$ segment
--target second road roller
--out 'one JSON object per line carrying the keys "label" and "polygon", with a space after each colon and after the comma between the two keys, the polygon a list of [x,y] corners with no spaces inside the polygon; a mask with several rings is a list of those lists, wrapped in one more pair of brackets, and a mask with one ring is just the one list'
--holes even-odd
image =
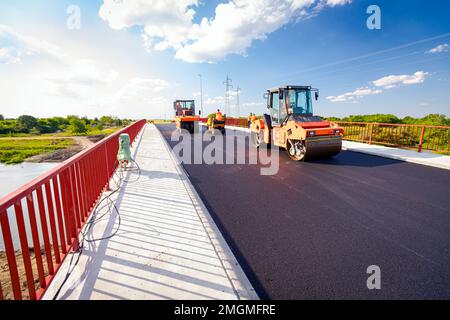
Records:
{"label": "second road roller", "polygon": [[174,102],[175,118],[176,126],[179,130],[183,129],[189,131],[192,135],[196,130],[196,126],[198,126],[198,122],[200,121],[200,117],[195,114],[195,100],[177,100]]}
{"label": "second road roller", "polygon": [[288,85],[267,90],[265,96],[270,114],[264,114],[263,118],[252,122],[250,127],[252,140],[253,144],[258,148],[263,144],[269,146],[274,145],[286,149],[290,158],[295,161],[301,161],[308,158],[319,157],[331,157],[341,153],[344,130],[335,123],[324,120],[320,117],[313,114],[313,94],[316,101],[319,99],[319,90],[315,89],[310,86],[300,86]]}

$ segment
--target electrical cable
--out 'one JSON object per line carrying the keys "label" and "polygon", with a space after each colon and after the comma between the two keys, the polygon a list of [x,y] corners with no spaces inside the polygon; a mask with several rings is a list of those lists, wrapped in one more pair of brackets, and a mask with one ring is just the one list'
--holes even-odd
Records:
{"label": "electrical cable", "polygon": [[[112,175],[111,179],[117,187],[106,196],[98,202],[94,208],[90,217],[83,227],[78,237],[81,235],[81,240],[79,239],[79,247],[78,252],[72,254],[66,275],[63,281],[52,299],[56,300],[64,286],[77,266],[84,251],[84,244],[85,242],[89,244],[113,238],[119,232],[121,225],[121,217],[120,212],[115,203],[111,198],[115,194],[119,192],[123,184],[134,183],[140,179],[141,173],[141,169],[135,160],[131,159],[131,163],[131,167],[127,167],[130,163],[126,163],[125,166],[116,161],[113,167],[117,168]],[[109,214],[113,214],[115,210],[117,217],[117,227],[110,235],[99,238],[89,239],[88,234],[93,228],[95,224],[103,220],[104,217]],[[125,179],[125,172],[132,172],[137,170],[137,179],[131,181],[129,180]],[[97,218],[98,213],[103,211],[106,207],[108,209]],[[104,201],[107,204],[100,206]],[[77,255],[76,261],[73,259]]]}

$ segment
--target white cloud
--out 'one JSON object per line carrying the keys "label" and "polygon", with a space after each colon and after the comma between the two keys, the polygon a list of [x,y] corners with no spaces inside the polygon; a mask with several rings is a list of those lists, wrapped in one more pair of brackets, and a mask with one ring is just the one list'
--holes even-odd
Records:
{"label": "white cloud", "polygon": [[205,103],[207,105],[217,105],[221,106],[225,104],[225,97],[222,96],[218,96],[213,98],[208,98]]}
{"label": "white cloud", "polygon": [[61,51],[56,45],[49,43],[37,38],[26,36],[16,32],[8,26],[0,24],[0,43],[2,47],[0,49],[0,64],[13,64],[22,62],[26,57],[37,56],[60,59],[64,56]]}
{"label": "white cloud", "polygon": [[118,76],[118,72],[100,65],[96,61],[85,59],[81,59],[67,65],[67,66],[56,69],[45,74],[45,79],[48,83],[49,94],[57,96],[64,96],[74,98],[79,98],[88,97],[93,94],[102,87],[111,87]]}
{"label": "white cloud", "polygon": [[168,87],[169,85],[167,81],[161,79],[141,78],[136,77],[131,79],[114,95],[113,99],[117,102],[122,102],[122,103],[133,100],[147,101],[151,101],[155,98],[155,94],[159,93]]}
{"label": "white cloud", "polygon": [[104,108],[106,108],[115,114],[131,114],[142,118],[142,110],[146,110],[145,113],[149,116],[157,117],[165,115],[161,112],[167,112],[170,103],[163,91],[170,87],[168,82],[164,80],[156,78],[143,78],[137,77],[128,80],[117,92],[106,98],[100,98],[97,104]]}
{"label": "white cloud", "polygon": [[264,104],[263,102],[246,102],[248,103],[243,103],[243,106],[246,107],[253,107],[265,105]]}
{"label": "white cloud", "polygon": [[418,84],[423,83],[429,74],[428,72],[419,71],[411,75],[392,75],[384,77],[372,82],[377,87],[382,87],[386,89],[390,89],[402,84],[407,85]]}
{"label": "white cloud", "polygon": [[193,24],[192,21],[196,12],[192,7],[198,4],[198,0],[124,0],[120,1],[114,0],[104,0],[103,4],[100,8],[99,15],[103,20],[107,21],[110,27],[117,30],[129,28],[135,26],[144,26],[143,38],[148,50],[154,49],[162,51],[170,47],[177,48],[188,38],[189,31]]}
{"label": "white cloud", "polygon": [[379,89],[374,89],[366,87],[362,88],[359,88],[352,92],[350,92],[337,96],[330,96],[326,98],[328,100],[332,102],[340,102],[355,101],[356,99],[371,95],[381,94],[383,91]]}
{"label": "white cloud", "polygon": [[426,52],[431,54],[435,53],[439,53],[446,52],[450,51],[450,47],[449,44],[441,44],[443,45],[438,45],[438,46],[428,51]]}
{"label": "white cloud", "polygon": [[327,0],[327,2],[326,2],[328,6],[335,7],[333,6],[343,5],[351,3],[352,0]]}
{"label": "white cloud", "polygon": [[[93,51],[88,47],[77,45],[77,50],[73,50],[70,41],[55,39],[48,42],[36,36],[23,35],[9,27],[0,25],[0,63],[9,65],[0,72],[0,87],[2,91],[2,101],[0,113],[13,117],[23,114],[29,114],[40,117],[71,114],[86,115],[92,117],[107,114],[112,114],[122,117],[140,118],[145,117],[157,117],[166,110],[170,110],[170,103],[166,100],[167,95],[165,91],[169,85],[167,81],[154,77],[135,73],[129,66],[109,57],[107,52],[98,51],[101,47]],[[57,47],[49,43],[59,43]]]}
{"label": "white cloud", "polygon": [[13,51],[9,48],[0,48],[0,64],[12,64],[19,63],[20,61],[20,57]]}
{"label": "white cloud", "polygon": [[332,102],[356,102],[358,98],[360,98],[371,95],[375,95],[383,93],[383,89],[391,89],[396,87],[400,85],[410,85],[423,83],[426,79],[429,74],[428,72],[419,71],[411,75],[392,75],[384,77],[372,82],[375,87],[374,88],[364,87],[356,89],[355,91],[336,96],[330,96],[326,98],[328,100]]}
{"label": "white cloud", "polygon": [[110,27],[114,29],[123,29],[135,26],[143,26],[143,37],[146,49],[162,51],[172,47],[176,52],[174,57],[189,62],[213,62],[223,59],[230,54],[236,54],[245,55],[247,50],[255,40],[264,40],[268,35],[292,21],[303,19],[316,14],[325,7],[332,7],[348,4],[352,0],[235,0],[217,5],[214,17],[210,18],[203,17],[198,25],[193,22],[196,7],[200,3],[196,0],[144,0],[124,1],[105,0],[99,11],[100,17],[109,23]]}

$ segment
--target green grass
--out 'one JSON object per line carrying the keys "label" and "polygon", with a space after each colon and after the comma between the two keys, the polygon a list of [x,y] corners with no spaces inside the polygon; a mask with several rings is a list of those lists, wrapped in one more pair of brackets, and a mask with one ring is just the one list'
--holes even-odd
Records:
{"label": "green grass", "polygon": [[100,130],[96,129],[92,130],[90,130],[86,133],[80,134],[74,134],[69,131],[68,130],[57,133],[46,134],[40,135],[43,137],[60,137],[81,136],[90,136],[103,135],[108,136],[122,129],[124,127],[109,127],[111,128],[107,128]]}
{"label": "green grass", "polygon": [[0,139],[0,163],[9,164],[19,164],[29,157],[69,147],[75,143],[72,139]]}
{"label": "green grass", "polygon": [[8,133],[6,134],[0,134],[0,137],[3,138],[3,137],[5,138],[12,137],[10,138],[15,137],[30,137],[34,136],[32,134],[22,133]]}

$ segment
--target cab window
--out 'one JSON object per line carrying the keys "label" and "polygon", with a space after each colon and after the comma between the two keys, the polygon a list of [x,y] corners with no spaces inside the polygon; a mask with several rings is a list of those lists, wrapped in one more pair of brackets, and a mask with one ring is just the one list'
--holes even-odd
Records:
{"label": "cab window", "polygon": [[275,124],[279,124],[279,114],[280,104],[279,93],[272,93],[270,98],[271,100],[271,108],[270,110],[272,118],[272,123]]}
{"label": "cab window", "polygon": [[285,101],[286,98],[285,93],[287,92],[283,91],[282,90],[282,95],[280,100],[279,101],[279,119],[280,123],[284,122],[287,117],[288,113],[287,113]]}

